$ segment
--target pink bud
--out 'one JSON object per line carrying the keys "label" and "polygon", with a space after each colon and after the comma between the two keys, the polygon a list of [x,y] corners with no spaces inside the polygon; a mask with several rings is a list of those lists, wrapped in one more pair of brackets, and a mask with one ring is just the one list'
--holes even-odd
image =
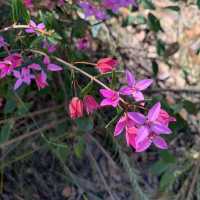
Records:
{"label": "pink bud", "polygon": [[177,120],[175,118],[170,116],[165,110],[161,109],[159,113],[157,121],[158,121],[163,124],[168,126],[170,122],[174,122]]}
{"label": "pink bud", "polygon": [[92,114],[93,112],[99,108],[99,106],[97,102],[96,101],[93,96],[89,95],[88,95],[84,97],[83,101],[85,109],[88,114]]}
{"label": "pink bud", "polygon": [[71,118],[71,119],[75,119],[83,116],[83,104],[82,100],[81,100],[77,97],[73,97],[71,101],[70,100],[69,109],[69,114]]}
{"label": "pink bud", "polygon": [[99,60],[96,65],[100,72],[101,73],[106,73],[111,71],[115,68],[116,68],[117,63],[118,64],[117,60],[110,58],[103,58]]}
{"label": "pink bud", "polygon": [[43,70],[41,73],[35,76],[35,78],[36,84],[39,90],[44,88],[48,86],[47,80],[47,76],[45,72]]}

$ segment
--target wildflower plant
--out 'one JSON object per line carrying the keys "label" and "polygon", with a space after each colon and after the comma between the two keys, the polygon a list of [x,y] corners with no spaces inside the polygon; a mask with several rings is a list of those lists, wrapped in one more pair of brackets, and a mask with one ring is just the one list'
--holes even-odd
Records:
{"label": "wildflower plant", "polygon": [[[7,117],[14,113],[18,117],[22,112],[22,117],[25,113],[35,122],[37,120],[27,113],[36,105],[31,101],[35,98],[37,102],[41,97],[42,107],[50,100],[64,105],[63,111],[65,116],[64,121],[66,126],[72,130],[76,129],[83,134],[83,132],[89,132],[97,126],[101,125],[101,119],[106,124],[104,128],[112,127],[112,135],[116,141],[120,141],[119,137],[122,136],[127,146],[136,153],[147,151],[152,144],[159,149],[169,149],[168,136],[173,133],[170,125],[177,120],[169,114],[161,99],[155,98],[147,94],[156,84],[153,76],[149,75],[136,76],[135,70],[126,68],[117,53],[114,55],[110,53],[100,52],[101,48],[92,51],[95,40],[92,35],[93,27],[93,22],[101,24],[120,14],[120,11],[124,9],[138,8],[139,4],[134,0],[69,1],[59,0],[40,5],[31,0],[13,0],[12,5],[13,20],[8,27],[6,26],[0,30],[0,49],[2,54],[0,54],[0,80],[2,84],[0,87],[2,91],[6,90],[4,98],[6,102],[6,105],[0,102],[0,109],[5,106]],[[54,147],[60,148],[59,144],[53,143],[41,134],[43,139]],[[11,95],[19,97],[12,107],[9,99]],[[37,12],[37,8],[41,6],[41,11]],[[8,32],[12,37],[6,36]],[[20,16],[19,11],[23,11]],[[0,101],[2,97],[2,94],[0,94]],[[10,105],[11,109],[7,109]]]}

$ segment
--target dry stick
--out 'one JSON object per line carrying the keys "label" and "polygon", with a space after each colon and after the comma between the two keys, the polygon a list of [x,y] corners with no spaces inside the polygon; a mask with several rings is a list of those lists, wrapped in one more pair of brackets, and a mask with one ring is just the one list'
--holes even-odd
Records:
{"label": "dry stick", "polygon": [[199,172],[200,168],[200,156],[198,162],[199,163],[197,163],[194,175],[192,179],[192,180],[189,191],[188,190],[188,194],[186,200],[189,200],[192,195],[194,188],[195,187]]}
{"label": "dry stick", "polygon": [[30,27],[27,25],[19,25],[13,24],[13,25],[6,27],[2,29],[0,29],[0,32],[4,32],[15,29],[25,29]]}
{"label": "dry stick", "polygon": [[18,137],[8,141],[2,144],[0,144],[0,149],[3,148],[5,148],[7,146],[20,141],[33,136],[39,133],[41,135],[43,131],[47,130],[56,126],[66,121],[67,118],[62,118],[64,119],[61,119],[46,125],[36,130],[34,130],[30,132],[28,132]]}
{"label": "dry stick", "polygon": [[36,111],[33,112],[25,115],[14,117],[8,118],[0,121],[0,125],[1,124],[5,123],[11,120],[17,120],[23,118],[30,117],[28,118],[32,117],[42,114],[44,114],[48,112],[50,112],[61,108],[66,104],[60,104],[62,105],[57,105],[51,108],[47,108]]}
{"label": "dry stick", "polygon": [[116,200],[116,197],[115,199],[110,188],[103,175],[97,163],[97,162],[90,151],[91,150],[88,150],[88,154],[91,159],[92,160],[99,175],[105,187],[105,188],[109,194],[112,200]]}

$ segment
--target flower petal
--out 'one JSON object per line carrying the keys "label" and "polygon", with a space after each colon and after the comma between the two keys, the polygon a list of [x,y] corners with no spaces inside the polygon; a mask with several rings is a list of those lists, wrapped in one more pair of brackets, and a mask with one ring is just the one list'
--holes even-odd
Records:
{"label": "flower petal", "polygon": [[50,71],[59,71],[63,70],[62,67],[61,67],[58,65],[51,63],[47,65],[47,69]]}
{"label": "flower petal", "polygon": [[136,152],[142,152],[149,148],[152,142],[151,141],[149,138],[147,138],[144,140],[136,146]]}
{"label": "flower petal", "polygon": [[135,84],[135,88],[141,91],[147,89],[153,82],[153,80],[151,79],[145,79],[140,81],[139,81]]}
{"label": "flower petal", "polygon": [[114,91],[106,89],[100,89],[100,93],[103,94],[101,95],[107,98],[111,98],[114,94]]}
{"label": "flower petal", "polygon": [[149,130],[148,127],[144,126],[143,126],[139,128],[137,132],[136,141],[136,146],[138,144],[147,138],[149,134]]}
{"label": "flower petal", "polygon": [[134,98],[136,102],[143,101],[144,101],[144,97],[142,93],[143,92],[137,91],[134,93],[133,94],[133,98]]}
{"label": "flower petal", "polygon": [[14,90],[16,90],[21,86],[23,82],[22,79],[18,79],[15,84],[14,86]]}
{"label": "flower petal", "polygon": [[111,100],[107,99],[103,99],[100,104],[101,107],[106,106],[112,106],[112,102],[113,103]]}
{"label": "flower petal", "polygon": [[160,102],[156,103],[149,111],[147,117],[149,121],[155,121],[158,117],[160,112],[161,106]]}
{"label": "flower petal", "polygon": [[132,93],[132,88],[126,86],[122,86],[124,87],[121,87],[119,91],[121,93],[119,94],[126,95],[131,95]]}
{"label": "flower petal", "polygon": [[162,124],[154,123],[156,124],[152,124],[151,126],[151,130],[157,134],[170,134],[171,132],[171,130],[166,126]]}
{"label": "flower petal", "polygon": [[129,86],[132,87],[134,84],[135,86],[135,78],[133,74],[128,70],[126,70],[126,79]]}
{"label": "flower petal", "polygon": [[153,140],[154,145],[159,148],[162,149],[167,149],[168,148],[168,144],[166,142],[162,137],[158,136],[156,136]]}
{"label": "flower petal", "polygon": [[114,136],[118,136],[120,133],[121,135],[121,133],[125,127],[126,123],[126,116],[125,118],[124,116],[120,118],[115,127]]}
{"label": "flower petal", "polygon": [[137,124],[142,125],[143,125],[146,119],[144,115],[138,112],[128,112],[128,116],[131,120]]}

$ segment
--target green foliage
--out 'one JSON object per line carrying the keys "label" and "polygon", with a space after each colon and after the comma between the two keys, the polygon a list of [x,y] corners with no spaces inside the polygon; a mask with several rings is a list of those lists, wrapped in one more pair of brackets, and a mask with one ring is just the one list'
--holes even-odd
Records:
{"label": "green foliage", "polygon": [[13,20],[15,23],[21,21],[19,22],[23,22],[28,23],[30,20],[30,16],[27,10],[24,5],[22,0],[12,0],[11,3],[12,10],[12,14]]}
{"label": "green foliage", "polygon": [[12,129],[14,125],[14,122],[12,121],[8,121],[8,122],[4,124],[1,128],[0,137],[0,144],[2,144],[7,141],[10,137],[12,132]]}
{"label": "green foliage", "polygon": [[163,31],[163,30],[160,23],[159,19],[156,17],[151,13],[148,14],[147,23],[150,29],[151,30],[155,32]]}

